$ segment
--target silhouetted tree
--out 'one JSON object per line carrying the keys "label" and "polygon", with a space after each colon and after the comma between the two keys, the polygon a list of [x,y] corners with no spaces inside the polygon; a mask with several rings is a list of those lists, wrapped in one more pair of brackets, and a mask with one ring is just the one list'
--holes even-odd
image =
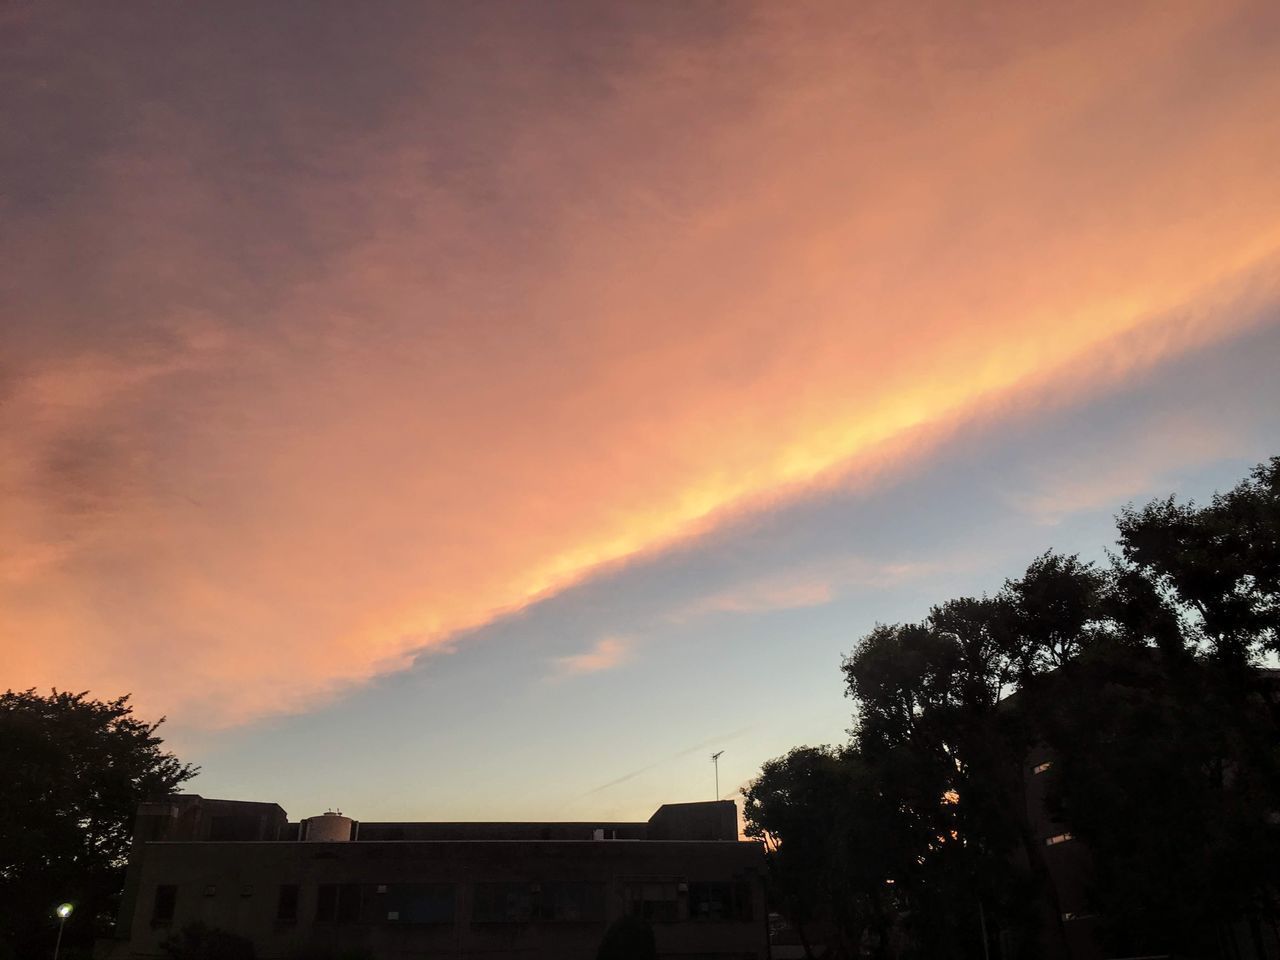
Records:
{"label": "silhouetted tree", "polygon": [[1049,707],[1075,695],[1072,709],[1047,709],[1042,725],[1061,758],[1056,794],[1064,819],[1093,851],[1095,892],[1115,947],[1215,954],[1232,923],[1243,921],[1256,942],[1262,941],[1261,924],[1275,925],[1280,884],[1280,770],[1280,709],[1276,679],[1259,669],[1259,655],[1277,652],[1280,626],[1280,457],[1256,467],[1245,481],[1202,506],[1168,498],[1120,513],[1120,550],[1109,600],[1115,640],[1083,655],[1070,676],[1049,679],[1048,688],[1038,700]]}
{"label": "silhouetted tree", "polygon": [[1038,843],[1026,816],[1022,769],[1029,738],[1017,712],[999,709],[1003,697],[1012,690],[1017,668],[1016,618],[1005,595],[994,598],[962,598],[936,607],[924,623],[877,627],[843,664],[849,692],[859,709],[855,742],[862,757],[875,766],[880,780],[911,827],[912,860],[894,890],[906,909],[904,922],[922,956],[959,957],[981,952],[981,917],[989,914],[992,922],[1025,925],[1030,893],[1050,894],[1042,915],[1049,933],[1062,937]]}
{"label": "silhouetted tree", "polygon": [[656,945],[653,930],[649,923],[640,917],[632,916],[625,916],[613,922],[607,930],[597,953],[597,960],[656,960]]}
{"label": "silhouetted tree", "polygon": [[57,923],[53,912],[60,901],[74,902],[77,910],[66,923],[63,950],[89,949],[95,936],[109,929],[121,887],[138,802],[167,795],[197,772],[163,749],[157,726],[134,717],[127,696],[106,702],[55,690],[45,697],[33,691],[8,691],[0,696],[0,770],[4,771],[0,799],[0,940],[7,940],[17,956],[39,956],[51,950]]}
{"label": "silhouetted tree", "polygon": [[[906,812],[896,804],[900,792],[885,778],[886,770],[869,765],[854,746],[832,751],[830,747],[798,747],[783,757],[766,762],[759,777],[743,791],[748,835],[764,841],[770,870],[770,898],[794,927],[807,954],[813,954],[812,929],[821,925],[824,941],[835,957],[861,956],[869,950],[875,957],[891,957],[899,888],[915,867],[914,855],[928,843],[927,835],[902,819]],[[828,934],[834,931],[835,943],[827,942]]]}
{"label": "silhouetted tree", "polygon": [[1118,519],[1123,557],[1134,569],[1147,576],[1181,608],[1188,637],[1217,659],[1235,666],[1248,665],[1259,651],[1280,652],[1280,456],[1255,467],[1250,477],[1225,494],[1216,494],[1208,505],[1181,504],[1173,497],[1151,503],[1141,509],[1125,508]]}
{"label": "silhouetted tree", "polygon": [[[904,955],[964,958],[983,955],[971,913],[976,901],[1005,932],[1024,930],[1020,949],[1029,955],[1062,956],[1068,951],[1057,897],[1027,801],[1027,756],[1038,743],[1053,748],[1048,811],[1088,846],[1093,864],[1092,893],[1113,948],[1127,952],[1176,952],[1221,957],[1231,928],[1248,927],[1260,956],[1264,928],[1276,929],[1280,866],[1280,686],[1261,666],[1261,655],[1280,653],[1280,457],[1259,466],[1246,481],[1202,507],[1170,498],[1120,513],[1120,551],[1108,569],[1047,552],[993,596],[940,603],[921,623],[877,626],[843,663],[846,684],[856,709],[852,744],[843,750],[800,748],[766,765],[747,793],[748,832],[774,841],[771,860],[781,903],[800,921],[820,910],[846,932],[846,951],[869,929],[906,932]],[[875,899],[876,879],[893,894]]]}

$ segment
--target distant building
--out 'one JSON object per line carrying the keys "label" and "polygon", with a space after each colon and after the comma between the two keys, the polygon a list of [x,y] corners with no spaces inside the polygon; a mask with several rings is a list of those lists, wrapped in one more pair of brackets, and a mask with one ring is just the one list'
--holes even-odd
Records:
{"label": "distant building", "polygon": [[765,960],[769,954],[763,852],[759,843],[738,840],[736,807],[729,801],[662,805],[647,822],[500,823],[358,822],[333,812],[291,824],[279,805],[179,795],[140,807],[115,939],[99,942],[97,957],[113,960],[161,956],[160,942],[187,923],[198,921],[250,938],[260,959],[286,958],[306,949],[363,949],[381,960],[521,957],[530,960],[592,960],[609,923],[629,913],[647,918],[653,925],[660,957],[684,960]]}
{"label": "distant building", "polygon": [[[1028,819],[1042,850],[1046,868],[1057,899],[1068,953],[1072,960],[1111,960],[1112,956],[1101,944],[1099,936],[1104,918],[1090,892],[1094,858],[1087,845],[1073,835],[1066,824],[1054,817],[1049,800],[1057,756],[1048,746],[1040,742],[1029,752],[1024,765],[1024,787]],[[1280,931],[1274,923],[1252,923],[1247,919],[1240,919],[1217,930],[1222,957],[1232,960],[1280,960]],[[1261,681],[1272,689],[1272,698],[1280,698],[1280,669],[1262,669],[1259,674]],[[1014,955],[1014,943],[1006,936],[1000,946],[1005,955]],[[1170,960],[1162,955],[1151,955],[1141,960]]]}
{"label": "distant building", "polygon": [[1103,960],[1107,955],[1097,939],[1099,918],[1090,906],[1089,883],[1092,860],[1088,850],[1076,840],[1063,824],[1051,815],[1048,803],[1048,774],[1055,762],[1055,754],[1041,743],[1032,750],[1024,765],[1024,786],[1027,814],[1037,841],[1043,845],[1043,856],[1058,903],[1069,956],[1081,960]]}

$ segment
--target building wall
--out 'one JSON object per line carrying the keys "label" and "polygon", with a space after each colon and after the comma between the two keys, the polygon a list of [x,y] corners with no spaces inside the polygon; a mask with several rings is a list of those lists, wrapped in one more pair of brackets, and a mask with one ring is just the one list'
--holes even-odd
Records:
{"label": "building wall", "polygon": [[714,801],[662,805],[648,821],[646,837],[652,840],[736,840],[738,836],[737,807],[732,801]]}
{"label": "building wall", "polygon": [[1035,830],[1056,893],[1064,931],[1071,956],[1076,960],[1102,960],[1104,953],[1097,939],[1097,914],[1087,895],[1091,860],[1088,850],[1070,834],[1066,826],[1052,816],[1046,805],[1053,779],[1056,775],[1053,752],[1040,745],[1031,751],[1025,768],[1027,809],[1030,822]]}
{"label": "building wall", "polygon": [[[762,959],[767,956],[762,850],[756,843],[711,841],[486,841],[376,842],[338,843],[240,842],[147,842],[135,855],[136,895],[124,927],[131,938],[103,951],[104,957],[123,958],[159,957],[162,939],[194,920],[249,936],[263,959],[283,957],[306,945],[367,948],[382,960],[520,957],[532,960],[591,960],[609,922],[629,912],[647,912],[654,926],[660,957]],[[281,886],[297,886],[296,918],[279,920]],[[173,890],[172,916],[154,917],[161,887]],[[727,894],[720,919],[709,916]],[[169,894],[160,893],[162,911]]]}
{"label": "building wall", "polygon": [[113,958],[159,957],[163,940],[184,925],[196,921],[253,939],[261,960],[287,957],[304,948],[364,948],[382,960],[521,957],[536,960],[592,959],[609,923],[632,912],[652,921],[661,956],[689,960],[752,960],[768,956],[763,850],[757,843],[737,841],[736,807],[729,801],[663,805],[648,822],[506,823],[353,823],[339,817],[352,841],[306,841],[306,822],[291,825],[278,805],[180,795],[140,807],[115,941],[101,943],[98,955]]}
{"label": "building wall", "polygon": [[163,840],[251,840],[256,841],[285,839],[289,826],[285,811],[275,803],[210,799],[191,794],[172,796],[163,801],[141,804],[135,820],[134,837],[136,841]]}
{"label": "building wall", "polygon": [[[1042,852],[1059,902],[1064,930],[1072,960],[1107,960],[1108,954],[1099,941],[1100,913],[1106,905],[1091,903],[1089,893],[1090,874],[1093,868],[1091,852],[1075,837],[1062,838],[1069,833],[1066,826],[1055,819],[1045,804],[1057,775],[1054,752],[1041,743],[1030,751],[1024,770],[1028,818],[1043,845]],[[1239,960],[1272,960],[1280,957],[1280,933],[1274,928],[1242,920],[1221,930],[1224,954]],[[1273,696],[1280,694],[1280,669],[1263,669],[1259,678],[1273,689]]]}
{"label": "building wall", "polygon": [[385,840],[390,841],[511,840],[541,841],[546,840],[593,840],[597,830],[603,830],[608,839],[642,840],[647,838],[647,824],[643,822],[588,821],[584,822],[514,823],[454,822],[364,822],[358,823],[357,838],[363,841]]}

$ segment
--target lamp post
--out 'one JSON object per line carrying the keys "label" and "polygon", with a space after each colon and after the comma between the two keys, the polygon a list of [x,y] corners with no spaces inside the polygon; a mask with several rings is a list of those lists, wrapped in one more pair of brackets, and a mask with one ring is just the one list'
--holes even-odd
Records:
{"label": "lamp post", "polygon": [[715,768],[715,783],[716,793],[715,798],[718,802],[720,798],[718,784],[718,763],[719,757],[724,753],[723,749],[713,754],[711,758]]}
{"label": "lamp post", "polygon": [[58,958],[63,931],[67,919],[74,910],[72,903],[62,903],[57,907],[55,912],[59,920],[58,936],[56,941],[54,955],[54,960]]}

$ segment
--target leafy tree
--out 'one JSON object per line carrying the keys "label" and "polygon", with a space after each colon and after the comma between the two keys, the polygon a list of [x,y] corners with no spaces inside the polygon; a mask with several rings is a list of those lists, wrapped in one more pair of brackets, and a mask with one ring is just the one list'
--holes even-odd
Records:
{"label": "leafy tree", "polygon": [[743,790],[746,835],[764,841],[769,865],[772,897],[798,932],[807,957],[813,957],[808,935],[809,926],[829,907],[827,885],[842,867],[831,861],[830,842],[839,799],[830,788],[830,773],[837,761],[829,747],[794,747],[785,757],[766,761],[759,777]]}
{"label": "leafy tree", "polygon": [[[856,709],[852,743],[843,750],[801,747],[767,765],[746,793],[749,832],[768,840],[775,888],[792,920],[823,915],[840,929],[846,955],[872,943],[887,956],[888,931],[898,931],[902,956],[971,957],[984,953],[969,907],[975,902],[1006,932],[1024,930],[1020,950],[1030,956],[1067,956],[1062,914],[1027,792],[1027,756],[1039,743],[1053,749],[1048,811],[1086,845],[1092,861],[1091,891],[1112,947],[1124,953],[1171,951],[1217,957],[1229,929],[1247,921],[1260,956],[1263,928],[1280,920],[1280,673],[1261,669],[1261,656],[1280,653],[1280,457],[1259,466],[1246,481],[1202,507],[1170,498],[1120,513],[1120,551],[1108,569],[1047,552],[992,597],[962,598],[938,605],[919,623],[875,627],[845,660],[842,670]],[[1003,955],[1020,952],[1006,938]]]}
{"label": "leafy tree", "polygon": [[1204,644],[1215,658],[1237,665],[1248,663],[1260,651],[1280,652],[1280,456],[1254,468],[1250,477],[1225,494],[1216,494],[1208,505],[1181,504],[1173,497],[1153,502],[1141,509],[1125,508],[1118,519],[1122,555],[1132,568],[1148,577],[1181,607],[1192,639]]}
{"label": "leafy tree", "polygon": [[624,916],[613,922],[607,930],[597,953],[597,960],[656,960],[656,942],[652,928],[649,923],[642,918],[634,916]]}
{"label": "leafy tree", "polygon": [[803,747],[765,764],[760,776],[744,792],[747,835],[762,839],[766,844],[773,900],[796,929],[807,955],[812,955],[810,931],[818,920],[837,935],[836,956],[858,956],[867,942],[878,956],[887,956],[891,932],[894,873],[904,876],[908,861],[905,848],[897,846],[905,832],[894,822],[898,816],[879,782],[855,748],[837,751],[825,746]]}
{"label": "leafy tree", "polygon": [[1020,579],[1006,582],[1002,594],[1015,636],[1005,652],[1012,660],[1020,683],[1025,683],[1029,677],[1054,671],[1076,659],[1082,651],[1109,633],[1106,599],[1112,584],[1109,575],[1077,557],[1046,552],[1031,563]]}
{"label": "leafy tree", "polygon": [[1009,595],[992,598],[961,598],[933,608],[925,623],[877,627],[844,663],[848,691],[858,707],[857,746],[878,768],[885,782],[895,784],[897,809],[909,811],[916,835],[916,862],[899,891],[912,902],[909,925],[925,956],[961,956],[981,951],[980,927],[968,918],[988,913],[1008,926],[1027,926],[1031,894],[1042,894],[1041,918],[1046,934],[1062,943],[1061,922],[1040,848],[1027,815],[1023,768],[1030,737],[1019,712],[1000,708],[1003,698],[1011,691],[1026,644],[1019,644],[1018,619]]}
{"label": "leafy tree", "polygon": [[1081,658],[1073,679],[1076,689],[1091,691],[1070,711],[1051,711],[1044,724],[1062,757],[1057,799],[1074,832],[1089,843],[1095,863],[1095,897],[1102,903],[1114,945],[1213,953],[1225,925],[1245,920],[1260,941],[1259,923],[1276,924],[1280,871],[1280,827],[1274,816],[1280,805],[1280,682],[1259,667],[1261,655],[1280,650],[1280,457],[1255,467],[1248,479],[1202,506],[1171,497],[1120,513],[1120,551],[1108,600],[1116,642]]}
{"label": "leafy tree", "polygon": [[165,796],[198,772],[163,749],[154,724],[135,718],[127,696],[106,702],[89,698],[88,693],[9,691],[0,696],[0,767],[7,781],[0,793],[0,942],[7,940],[17,956],[38,956],[50,949],[57,926],[53,908],[65,900],[77,906],[64,931],[63,950],[90,949],[94,936],[108,931],[122,884],[137,803]]}

